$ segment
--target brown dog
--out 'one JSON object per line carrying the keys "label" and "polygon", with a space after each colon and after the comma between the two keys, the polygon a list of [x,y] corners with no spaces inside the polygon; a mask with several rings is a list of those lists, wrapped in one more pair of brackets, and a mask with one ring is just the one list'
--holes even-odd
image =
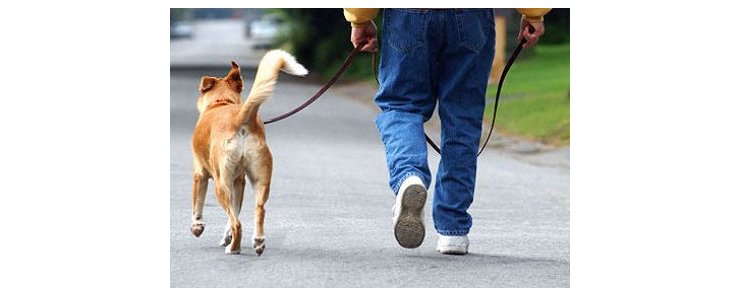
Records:
{"label": "brown dog", "polygon": [[238,217],[241,209],[245,186],[245,174],[253,188],[256,201],[253,238],[253,246],[257,254],[261,255],[265,248],[263,227],[265,211],[263,207],[269,196],[272,168],[272,156],[265,142],[264,125],[257,114],[259,106],[270,97],[274,90],[280,70],[295,75],[306,75],[308,71],[289,54],[281,50],[274,50],[267,53],[260,62],[256,75],[254,84],[244,104],[240,103],[243,86],[239,66],[232,60],[232,69],[224,78],[202,77],[200,84],[200,92],[197,105],[200,115],[193,134],[192,147],[194,163],[194,176],[191,232],[198,238],[205,228],[202,217],[206,191],[209,177],[214,180],[216,197],[228,216],[228,221],[221,244],[226,247],[225,252],[229,254],[240,254],[241,233],[241,224]]}

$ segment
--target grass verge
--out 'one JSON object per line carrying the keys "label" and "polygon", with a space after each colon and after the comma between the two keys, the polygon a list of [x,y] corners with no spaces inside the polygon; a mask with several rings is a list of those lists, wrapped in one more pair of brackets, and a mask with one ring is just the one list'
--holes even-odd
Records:
{"label": "grass verge", "polygon": [[[570,100],[569,95],[570,81],[569,62],[570,58],[569,49],[569,44],[555,45],[545,45],[541,44],[527,50],[536,51],[530,58],[519,60],[514,63],[507,76],[501,96],[496,123],[496,130],[505,134],[518,136],[556,146],[568,146],[570,139]],[[491,103],[496,94],[496,85],[490,85],[486,94]],[[489,104],[486,108],[485,119],[489,122],[493,109],[493,104]]]}

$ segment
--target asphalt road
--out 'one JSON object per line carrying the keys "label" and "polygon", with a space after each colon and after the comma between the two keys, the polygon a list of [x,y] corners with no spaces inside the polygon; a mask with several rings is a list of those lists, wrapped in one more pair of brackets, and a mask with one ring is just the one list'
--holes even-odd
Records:
{"label": "asphalt road", "polygon": [[[543,166],[541,162],[528,162],[504,150],[491,149],[480,157],[475,201],[470,210],[475,222],[470,237],[470,254],[463,256],[440,255],[435,252],[436,237],[431,220],[430,198],[426,208],[427,237],[421,247],[411,250],[400,248],[393,238],[391,223],[393,196],[387,185],[387,174],[381,142],[373,124],[376,110],[331,91],[303,112],[289,119],[266,126],[267,140],[274,157],[274,177],[265,220],[266,250],[260,258],[251,250],[248,239],[243,242],[241,255],[226,255],[218,244],[227,218],[213,196],[213,186],[209,186],[204,213],[206,228],[200,239],[190,233],[192,166],[190,147],[191,133],[198,115],[195,107],[199,77],[203,75],[223,75],[228,69],[228,61],[224,61],[223,70],[217,72],[173,70],[171,74],[170,153],[170,286],[175,287],[570,287],[569,167],[565,166]],[[281,78],[274,97],[263,106],[260,113],[265,118],[287,111],[312,94],[319,86]],[[253,195],[248,188],[241,217],[246,239],[251,237]],[[433,177],[439,157],[432,153],[430,159]],[[247,91],[251,85],[253,73],[244,73]]]}
{"label": "asphalt road", "polygon": [[261,56],[267,50],[254,50],[253,46],[259,41],[245,38],[245,22],[241,20],[223,19],[216,20],[202,20],[193,23],[193,36],[189,39],[175,39],[170,41],[170,63],[172,67],[187,68],[194,68],[206,66],[211,67],[217,67],[232,60],[237,61],[242,67],[253,66],[257,65]]}

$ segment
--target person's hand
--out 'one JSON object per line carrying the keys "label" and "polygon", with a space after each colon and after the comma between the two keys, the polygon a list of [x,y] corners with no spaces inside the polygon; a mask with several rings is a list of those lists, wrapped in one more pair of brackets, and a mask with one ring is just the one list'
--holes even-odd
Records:
{"label": "person's hand", "polygon": [[[522,16],[520,28],[518,36],[518,40],[523,40],[521,39],[526,38],[527,42],[523,46],[523,48],[528,48],[536,44],[539,37],[543,35],[545,31],[545,27],[543,22],[535,23],[531,23]],[[530,27],[534,30],[528,30],[527,27]]]}
{"label": "person's hand", "polygon": [[360,50],[364,52],[377,52],[377,30],[375,25],[372,21],[367,25],[360,28],[353,27],[351,31],[351,42],[355,48],[365,41],[365,44]]}

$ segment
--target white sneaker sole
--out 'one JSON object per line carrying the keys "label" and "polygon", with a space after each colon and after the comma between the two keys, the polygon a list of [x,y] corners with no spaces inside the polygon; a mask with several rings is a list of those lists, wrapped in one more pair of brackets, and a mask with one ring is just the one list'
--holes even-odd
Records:
{"label": "white sneaker sole", "polygon": [[437,251],[442,254],[453,255],[465,255],[468,253],[467,248],[455,247],[443,247],[439,248],[438,246]]}
{"label": "white sneaker sole", "polygon": [[394,232],[395,238],[400,245],[405,248],[415,248],[421,245],[425,236],[425,230],[421,215],[426,200],[427,192],[423,185],[411,185],[403,192],[400,205],[399,214],[394,226]]}

